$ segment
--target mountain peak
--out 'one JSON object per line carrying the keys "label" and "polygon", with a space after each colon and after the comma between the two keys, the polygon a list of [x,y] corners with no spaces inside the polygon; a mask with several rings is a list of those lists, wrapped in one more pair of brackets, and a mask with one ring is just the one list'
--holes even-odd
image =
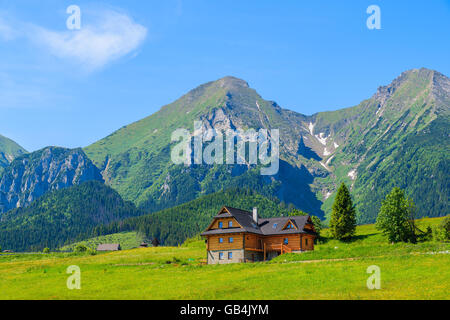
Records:
{"label": "mountain peak", "polygon": [[425,68],[421,68],[419,69],[411,69],[403,72],[389,84],[385,86],[380,86],[374,96],[375,99],[379,101],[382,105],[399,90],[402,88],[403,95],[415,95],[414,92],[422,91],[428,88],[432,89],[433,93],[437,95],[449,96],[450,92],[449,78],[437,71]]}
{"label": "mountain peak", "polygon": [[247,82],[239,78],[238,78],[231,76],[227,76],[213,82],[217,84],[221,87],[240,87],[249,88],[249,86]]}

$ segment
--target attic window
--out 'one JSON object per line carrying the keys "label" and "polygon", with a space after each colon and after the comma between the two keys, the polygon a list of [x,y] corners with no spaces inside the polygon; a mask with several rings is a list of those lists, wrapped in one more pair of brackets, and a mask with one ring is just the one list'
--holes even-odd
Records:
{"label": "attic window", "polygon": [[218,225],[221,230],[223,227],[223,222],[219,222]]}
{"label": "attic window", "polygon": [[272,227],[274,229],[276,229],[278,224],[276,223],[274,223]]}
{"label": "attic window", "polygon": [[294,225],[293,227],[292,223],[289,223],[286,228],[287,229],[294,229]]}
{"label": "attic window", "polygon": [[228,222],[228,226],[230,229],[233,225],[233,222],[231,221]]}

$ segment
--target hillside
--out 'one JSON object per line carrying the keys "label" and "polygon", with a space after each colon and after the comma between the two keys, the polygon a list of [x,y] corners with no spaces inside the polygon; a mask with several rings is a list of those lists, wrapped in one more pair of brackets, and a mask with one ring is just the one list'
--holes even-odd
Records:
{"label": "hillside", "polygon": [[35,200],[50,191],[57,190],[75,185],[92,180],[103,181],[100,172],[93,164],[81,149],[70,149],[55,147],[48,147],[37,151],[23,155],[13,160],[9,166],[5,167],[3,171],[0,175],[0,215],[5,212],[14,208],[27,206]]}
{"label": "hillside", "polygon": [[[317,114],[315,126],[324,131],[323,125],[333,128],[327,135],[340,137],[342,142],[339,151],[325,159],[338,181],[345,181],[352,185],[352,192],[360,214],[359,223],[374,222],[382,200],[394,186],[403,187],[416,203],[418,216],[444,216],[449,210],[450,185],[445,177],[449,175],[450,165],[450,143],[448,137],[448,130],[450,123],[450,79],[435,71],[424,69],[406,71],[388,86],[380,87],[375,95],[370,99],[353,108],[329,113]],[[324,207],[329,208],[334,197],[330,197]],[[334,181],[325,178],[324,183]]]}
{"label": "hillside", "polygon": [[[406,71],[390,84],[382,87],[370,98],[351,108],[306,116],[280,107],[274,102],[265,100],[243,80],[227,77],[200,86],[149,117],[124,127],[105,138],[85,148],[85,152],[102,171],[105,181],[126,199],[147,210],[156,211],[178,205],[210,193],[233,187],[250,188],[269,198],[275,197],[304,211],[321,217],[329,215],[336,188],[343,181],[351,186],[361,223],[374,222],[381,201],[394,185],[404,188],[417,204],[419,216],[442,216],[448,212],[450,188],[446,178],[449,172],[450,148],[447,130],[449,124],[450,90],[450,79],[436,71],[421,68]],[[183,127],[192,132],[194,120],[201,120],[205,129],[212,128],[218,131],[254,128],[280,129],[280,171],[274,176],[260,176],[258,167],[247,165],[192,165],[188,167],[174,165],[170,160],[170,152],[173,146],[170,140],[172,131]]]}
{"label": "hillside", "polygon": [[120,244],[122,250],[134,249],[139,247],[141,243],[145,240],[143,236],[136,232],[121,232],[123,233],[118,233],[90,238],[88,239],[66,245],[58,249],[63,252],[70,251],[74,251],[75,248],[80,245],[86,246],[88,249],[96,250],[99,244],[109,244],[116,243]]}
{"label": "hillside", "polygon": [[90,181],[78,185],[47,193],[24,208],[13,209],[2,215],[0,222],[0,244],[2,248],[17,251],[24,251],[41,250],[46,247],[54,249],[75,241],[85,239],[92,234],[96,226],[142,214],[132,203],[123,201],[117,192],[98,181]]}
{"label": "hillside", "polygon": [[187,239],[197,235],[206,229],[210,223],[213,216],[225,205],[251,211],[253,207],[257,207],[260,217],[272,217],[287,214],[287,210],[281,207],[278,202],[269,199],[251,190],[239,189],[234,188],[226,191],[221,191],[208,195],[204,196],[181,205],[154,213],[145,215],[116,222],[106,226],[100,226],[96,232],[103,234],[110,234],[123,231],[137,231],[150,239],[156,238],[160,241],[162,245],[178,245],[183,243]]}
{"label": "hillside", "polygon": [[5,167],[11,163],[15,158],[28,152],[20,146],[15,142],[10,139],[0,135],[0,168]]}
{"label": "hillside", "polygon": [[[268,262],[221,265],[205,265],[205,245],[203,241],[195,241],[179,247],[163,247],[120,251],[93,256],[57,253],[46,255],[0,255],[0,299],[62,299],[67,300],[96,299],[138,299],[213,300],[244,299],[260,300],[355,299],[361,300],[372,299],[447,299],[450,288],[449,254],[450,244],[429,241],[418,244],[391,244],[372,226],[357,226],[356,241],[348,243],[330,241],[317,245],[315,252],[293,255],[305,260],[301,261],[292,259],[293,254],[286,254]],[[82,267],[82,290],[68,290],[66,285],[68,263]],[[369,290],[366,285],[368,277],[367,268],[372,265],[379,266],[381,271],[381,290]],[[439,223],[439,219],[425,219],[418,224],[423,228]],[[174,309],[173,314],[174,319],[178,311]]]}

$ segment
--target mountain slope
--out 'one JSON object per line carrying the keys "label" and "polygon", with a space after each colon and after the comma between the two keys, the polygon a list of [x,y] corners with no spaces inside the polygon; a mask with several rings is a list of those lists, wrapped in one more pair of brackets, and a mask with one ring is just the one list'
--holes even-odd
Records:
{"label": "mountain slope", "polygon": [[[351,184],[360,214],[359,222],[373,222],[376,217],[381,201],[394,185],[405,188],[407,192],[417,203],[419,216],[439,216],[448,212],[448,195],[450,190],[445,178],[449,168],[449,152],[450,145],[448,137],[450,100],[450,79],[437,72],[426,69],[415,69],[404,73],[387,86],[379,88],[377,93],[370,99],[353,108],[327,113],[317,114],[314,125],[339,141],[341,145],[337,151],[323,159],[330,168],[338,181],[345,181]],[[327,201],[324,207],[331,206],[332,197]],[[438,179],[431,179],[434,175]]]}
{"label": "mountain slope", "polygon": [[48,193],[37,200],[27,207],[14,209],[2,215],[0,221],[0,244],[5,248],[17,251],[36,250],[41,250],[46,247],[53,249],[74,241],[84,239],[87,235],[91,235],[96,226],[142,214],[132,203],[123,201],[117,192],[98,181],[90,181],[78,185]]}
{"label": "mountain slope", "polygon": [[86,181],[92,180],[103,181],[100,172],[92,163],[81,149],[69,149],[54,147],[50,147],[31,153],[23,155],[15,159],[8,167],[4,168],[3,172],[0,176],[0,214],[14,208],[19,207],[26,206],[49,191],[56,190],[79,184]]}
{"label": "mountain slope", "polygon": [[[307,184],[313,181],[313,177],[304,166],[294,167],[286,162],[291,154],[296,155],[299,129],[291,124],[304,116],[283,110],[273,102],[266,101],[244,81],[231,77],[227,77],[205,84],[191,91],[173,103],[164,107],[153,115],[123,128],[85,149],[86,153],[98,167],[102,168],[105,181],[118,191],[125,199],[133,201],[140,207],[154,211],[177,205],[196,198],[201,195],[232,187],[250,187],[267,196],[276,195],[287,203],[292,203],[306,211],[321,215],[320,204]],[[170,159],[170,151],[173,146],[170,140],[172,132],[181,127],[193,132],[194,120],[201,120],[205,129],[212,128],[222,131],[228,129],[270,129],[275,128],[281,131],[281,152],[284,161],[280,164],[280,172],[274,177],[261,176],[257,167],[246,165],[193,165],[187,168],[173,164]]]}
{"label": "mountain slope", "polygon": [[17,157],[26,153],[28,152],[12,140],[0,135],[0,168],[2,167],[6,167],[10,163]]}
{"label": "mountain slope", "polygon": [[[311,214],[322,216],[329,213],[337,186],[342,182],[350,183],[359,213],[359,222],[374,222],[381,201],[393,185],[402,186],[417,203],[419,216],[439,216],[448,213],[448,188],[449,148],[448,129],[450,101],[450,79],[435,71],[422,68],[406,71],[390,84],[379,88],[374,96],[353,107],[330,112],[323,112],[308,116],[280,108],[276,103],[265,100],[243,80],[227,77],[202,85],[149,117],[125,127],[85,149],[86,153],[103,172],[104,179],[126,199],[135,202],[138,206],[154,211],[174,206],[213,192],[234,187],[250,188],[266,196],[278,198]],[[258,167],[246,165],[205,165],[177,166],[170,162],[171,133],[178,128],[185,128],[192,132],[194,120],[201,120],[204,128],[213,128],[219,131],[227,129],[280,129],[280,170],[275,176],[260,176]]]}

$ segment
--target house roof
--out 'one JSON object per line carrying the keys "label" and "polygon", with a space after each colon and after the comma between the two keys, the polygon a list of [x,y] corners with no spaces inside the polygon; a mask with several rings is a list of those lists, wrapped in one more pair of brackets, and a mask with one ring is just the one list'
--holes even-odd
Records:
{"label": "house roof", "polygon": [[[242,228],[229,228],[209,230],[202,233],[202,235],[208,235],[241,232],[248,232],[263,235],[294,234],[300,233],[316,235],[316,233],[308,230],[304,230],[305,224],[308,222],[309,216],[294,216],[286,217],[264,218],[258,218],[258,226],[254,221],[252,212],[247,211],[231,207],[224,206],[214,218],[233,217],[235,218]],[[290,220],[296,228],[292,229],[282,229]]]}
{"label": "house roof", "polygon": [[97,251],[115,251],[120,250],[120,244],[99,244],[97,248]]}

